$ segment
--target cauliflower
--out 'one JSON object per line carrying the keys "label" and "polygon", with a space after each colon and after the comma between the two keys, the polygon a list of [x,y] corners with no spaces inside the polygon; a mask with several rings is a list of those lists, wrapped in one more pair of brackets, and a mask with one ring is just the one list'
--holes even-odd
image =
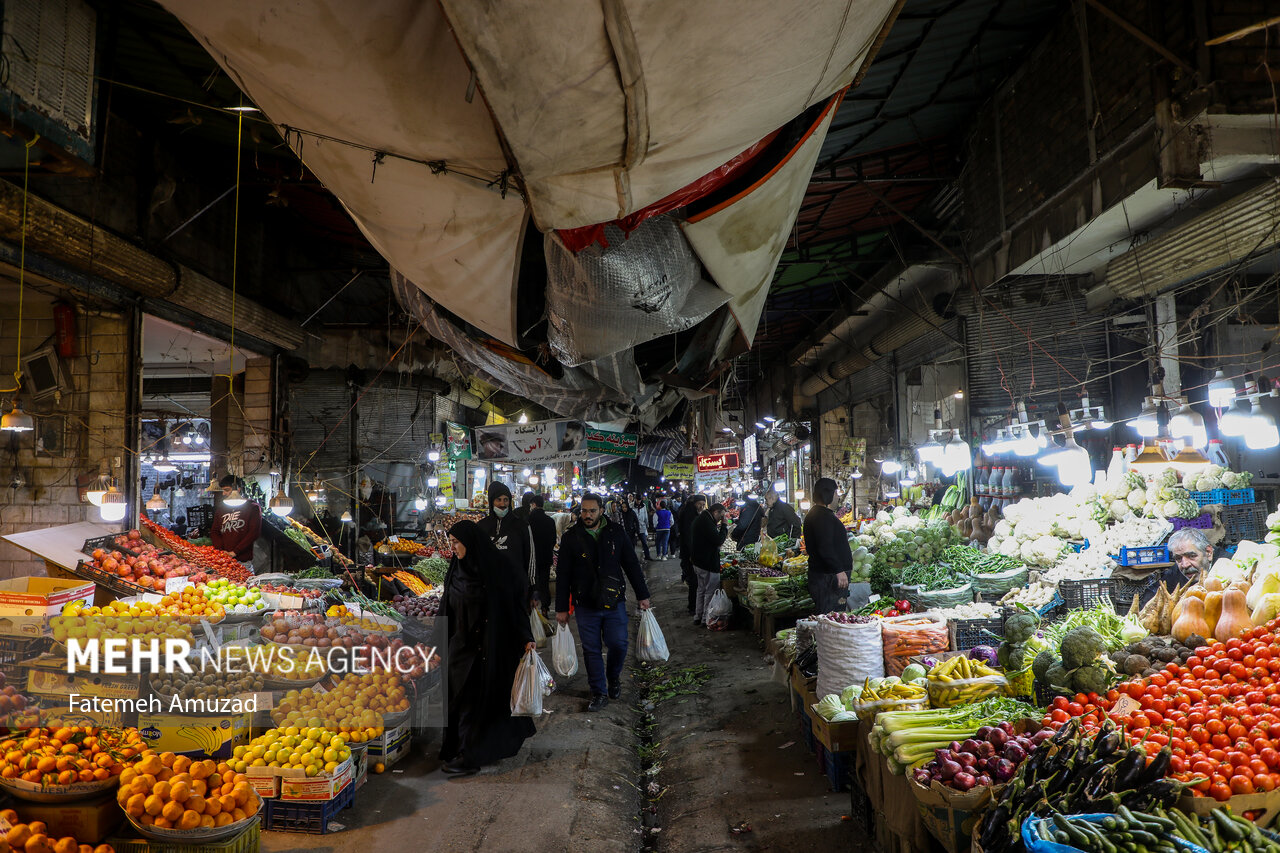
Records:
{"label": "cauliflower", "polygon": [[1002,555],[1015,558],[1021,557],[1020,544],[1017,539],[1011,538],[1001,541],[999,551]]}
{"label": "cauliflower", "polygon": [[1177,471],[1171,468],[1165,468],[1155,479],[1156,485],[1166,488],[1173,487],[1178,485],[1178,475]]}
{"label": "cauliflower", "polygon": [[1146,493],[1144,489],[1140,488],[1134,488],[1126,498],[1126,502],[1131,509],[1136,510],[1143,508],[1146,502]]}
{"label": "cauliflower", "polygon": [[1132,514],[1132,509],[1129,505],[1126,500],[1118,499],[1111,503],[1109,509],[1112,516],[1117,519],[1122,519],[1127,517]]}
{"label": "cauliflower", "polygon": [[[1011,536],[1014,530],[1014,525],[1006,519],[1002,519],[994,525],[993,535],[1002,539]],[[1280,517],[1280,513],[1275,513],[1276,517]],[[1268,526],[1280,526],[1279,524]]]}
{"label": "cauliflower", "polygon": [[910,516],[910,509],[904,506],[898,506],[893,509],[892,514],[895,520]]}
{"label": "cauliflower", "polygon": [[1126,481],[1130,490],[1143,490],[1146,485],[1146,481],[1140,473],[1132,470],[1126,473]]}
{"label": "cauliflower", "polygon": [[1223,486],[1228,489],[1236,489],[1247,488],[1252,479],[1252,474],[1246,473],[1226,471],[1222,476]]}
{"label": "cauliflower", "polygon": [[[1280,510],[1279,510],[1268,515],[1265,521],[1266,526],[1271,530],[1275,530],[1280,528]],[[995,531],[999,532],[999,526],[998,524]]]}
{"label": "cauliflower", "polygon": [[[1052,566],[1061,555],[1064,547],[1063,541],[1051,536],[1042,536],[1030,543],[1032,559],[1027,562],[1046,567]],[[1026,549],[1024,546],[1023,553],[1024,559],[1026,559]]]}
{"label": "cauliflower", "polygon": [[1081,525],[1081,534],[1082,538],[1092,541],[1101,537],[1104,531],[1102,524],[1095,520],[1088,520]]}

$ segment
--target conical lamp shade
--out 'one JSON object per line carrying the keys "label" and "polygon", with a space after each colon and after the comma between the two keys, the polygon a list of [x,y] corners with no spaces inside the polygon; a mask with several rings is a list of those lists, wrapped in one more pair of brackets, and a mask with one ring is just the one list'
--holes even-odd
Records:
{"label": "conical lamp shade", "polygon": [[15,401],[13,409],[8,413],[0,417],[0,431],[26,432],[34,430],[34,421],[31,415],[24,412]]}
{"label": "conical lamp shade", "polygon": [[1198,472],[1206,468],[1211,464],[1209,459],[1194,446],[1188,446],[1180,450],[1169,463],[1170,466],[1185,474]]}
{"label": "conical lamp shade", "polygon": [[1158,447],[1154,443],[1145,445],[1143,449],[1130,464],[1130,468],[1136,470],[1145,476],[1155,475],[1169,467],[1170,461]]}

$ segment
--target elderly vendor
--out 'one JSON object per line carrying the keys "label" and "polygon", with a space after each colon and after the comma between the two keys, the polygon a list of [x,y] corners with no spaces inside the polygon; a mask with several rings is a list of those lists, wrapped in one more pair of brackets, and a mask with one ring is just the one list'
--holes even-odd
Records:
{"label": "elderly vendor", "polygon": [[1170,535],[1168,545],[1173,566],[1165,571],[1162,578],[1171,590],[1176,585],[1183,585],[1189,580],[1196,580],[1209,571],[1213,563],[1215,550],[1201,530],[1193,528],[1184,528]]}

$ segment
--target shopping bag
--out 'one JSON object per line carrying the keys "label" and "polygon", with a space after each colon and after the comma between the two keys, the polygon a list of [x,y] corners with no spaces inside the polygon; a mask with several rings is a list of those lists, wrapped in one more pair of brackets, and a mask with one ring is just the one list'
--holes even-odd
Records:
{"label": "shopping bag", "polygon": [[554,688],[554,680],[535,650],[528,650],[518,667],[513,684],[510,701],[511,716],[537,717],[543,713],[543,697],[550,694]]}
{"label": "shopping bag", "polygon": [[568,625],[559,625],[552,638],[552,656],[554,669],[562,677],[569,678],[576,674],[578,667],[578,660],[576,654],[575,642]]}
{"label": "shopping bag", "polygon": [[640,623],[637,635],[637,656],[640,661],[655,663],[666,662],[669,657],[669,650],[663,635],[651,608],[641,612]]}
{"label": "shopping bag", "polygon": [[548,638],[538,611],[536,607],[530,610],[529,619],[533,639],[539,649],[544,647]]}
{"label": "shopping bag", "polygon": [[733,603],[722,588],[715,591],[711,600],[707,607],[707,617],[713,619],[726,618],[732,615],[733,611]]}

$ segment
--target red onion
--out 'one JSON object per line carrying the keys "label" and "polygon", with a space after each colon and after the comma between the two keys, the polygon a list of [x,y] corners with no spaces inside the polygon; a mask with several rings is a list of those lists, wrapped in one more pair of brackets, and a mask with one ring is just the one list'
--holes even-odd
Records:
{"label": "red onion", "polygon": [[937,766],[937,773],[940,779],[946,782],[951,780],[958,774],[964,771],[964,767],[956,761],[950,760],[939,762]]}
{"label": "red onion", "polygon": [[992,773],[995,779],[1000,782],[1007,782],[1013,777],[1017,770],[1015,762],[1005,758],[1000,758],[995,761]]}
{"label": "red onion", "polygon": [[1001,754],[1004,758],[1014,763],[1015,765],[1026,759],[1028,754],[1026,750],[1017,742],[1011,742],[1006,744]]}
{"label": "red onion", "polygon": [[1004,746],[1009,739],[1009,735],[1003,730],[999,728],[993,728],[986,739],[989,744],[996,748],[1000,748]]}
{"label": "red onion", "polygon": [[969,772],[960,772],[955,775],[951,781],[951,786],[962,791],[968,791],[972,789],[977,782],[977,778]]}

